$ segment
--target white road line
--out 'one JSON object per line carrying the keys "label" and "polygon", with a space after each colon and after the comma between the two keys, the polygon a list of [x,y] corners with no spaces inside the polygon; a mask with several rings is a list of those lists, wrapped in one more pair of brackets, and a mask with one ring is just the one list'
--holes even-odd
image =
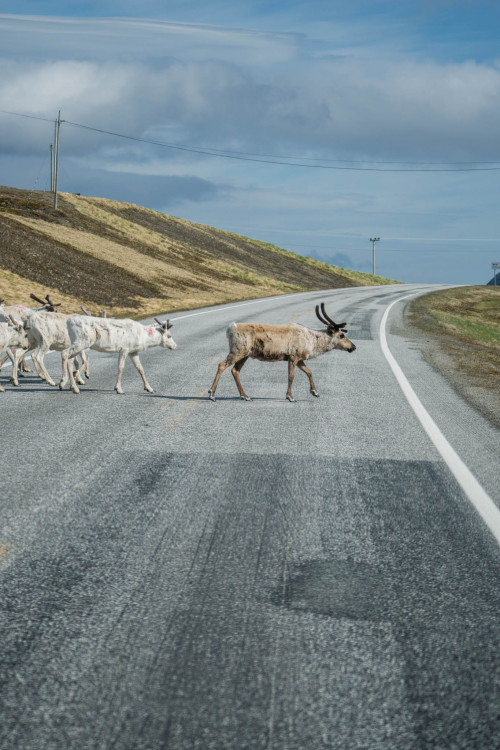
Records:
{"label": "white road line", "polygon": [[380,342],[382,350],[407,400],[436,448],[467,496],[490,530],[495,537],[496,541],[500,544],[500,511],[486,492],[446,439],[417,396],[389,349],[387,342],[385,329],[388,316],[391,309],[396,303],[415,295],[408,294],[391,303],[385,310],[380,326]]}

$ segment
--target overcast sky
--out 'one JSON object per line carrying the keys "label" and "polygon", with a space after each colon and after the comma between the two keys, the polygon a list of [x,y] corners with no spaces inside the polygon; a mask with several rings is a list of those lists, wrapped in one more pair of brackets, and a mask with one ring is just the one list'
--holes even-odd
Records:
{"label": "overcast sky", "polygon": [[268,0],[264,2],[217,0],[2,0],[0,22],[0,184],[30,189],[50,189],[49,151],[58,109],[62,117],[59,189],[131,202],[277,244],[289,249],[358,270],[372,271],[372,237],[378,237],[376,272],[408,282],[484,283],[492,277],[491,262],[500,260],[500,4],[497,0]]}

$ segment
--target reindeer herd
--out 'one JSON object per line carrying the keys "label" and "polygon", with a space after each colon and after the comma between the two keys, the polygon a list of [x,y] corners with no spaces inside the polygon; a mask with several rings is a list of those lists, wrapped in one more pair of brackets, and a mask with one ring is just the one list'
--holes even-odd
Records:
{"label": "reindeer herd", "polygon": [[[155,318],[156,325],[146,325],[130,319],[108,318],[104,310],[101,317],[91,316],[82,305],[82,313],[64,314],[57,311],[61,303],[54,303],[48,293],[44,301],[32,294],[31,298],[38,303],[39,307],[27,307],[21,304],[7,305],[0,299],[0,356],[5,355],[0,361],[0,369],[9,357],[12,362],[12,385],[19,386],[19,371],[29,371],[24,358],[29,353],[38,376],[52,387],[56,384],[46,369],[44,357],[49,350],[61,351],[62,376],[58,386],[62,390],[68,382],[74,394],[80,393],[79,385],[83,385],[82,370],[88,379],[90,375],[89,350],[118,354],[118,377],[114,390],[123,395],[121,381],[126,360],[129,355],[141,377],[146,391],[152,393],[138,354],[156,346],[173,350],[178,348],[170,332],[173,323]],[[247,359],[252,358],[267,362],[288,361],[288,386],[285,397],[293,402],[292,386],[297,366],[308,376],[311,394],[319,396],[310,370],[304,362],[334,349],[352,352],[357,348],[346,336],[345,323],[336,324],[326,313],[325,304],[316,308],[316,315],[327,330],[318,331],[296,323],[285,325],[272,325],[252,323],[241,324],[231,323],[226,331],[230,349],[229,354],[219,365],[212,385],[208,392],[211,400],[215,402],[215,394],[221,375],[230,367],[242,400],[251,400],[241,385],[240,372]]]}

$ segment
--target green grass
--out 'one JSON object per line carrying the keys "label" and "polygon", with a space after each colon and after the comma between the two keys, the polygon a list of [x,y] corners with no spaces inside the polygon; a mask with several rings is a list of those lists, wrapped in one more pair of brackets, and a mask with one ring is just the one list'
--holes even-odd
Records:
{"label": "green grass", "polygon": [[448,332],[454,331],[458,335],[471,342],[483,344],[489,346],[496,346],[500,347],[500,326],[493,324],[484,323],[470,318],[466,314],[462,316],[453,315],[444,311],[433,309],[432,313]]}
{"label": "green grass", "polygon": [[438,332],[446,333],[464,342],[493,349],[500,349],[500,291],[488,286],[476,286],[474,287],[460,287],[433,293],[419,298],[412,303],[411,308],[417,326],[420,320],[421,327],[432,327]]}

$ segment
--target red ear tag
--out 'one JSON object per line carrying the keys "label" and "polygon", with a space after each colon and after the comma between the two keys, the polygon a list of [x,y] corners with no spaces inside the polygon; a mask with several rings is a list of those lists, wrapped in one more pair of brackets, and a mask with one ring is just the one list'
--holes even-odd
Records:
{"label": "red ear tag", "polygon": [[154,329],[151,325],[149,328],[149,334],[152,335],[153,335],[154,331]]}

